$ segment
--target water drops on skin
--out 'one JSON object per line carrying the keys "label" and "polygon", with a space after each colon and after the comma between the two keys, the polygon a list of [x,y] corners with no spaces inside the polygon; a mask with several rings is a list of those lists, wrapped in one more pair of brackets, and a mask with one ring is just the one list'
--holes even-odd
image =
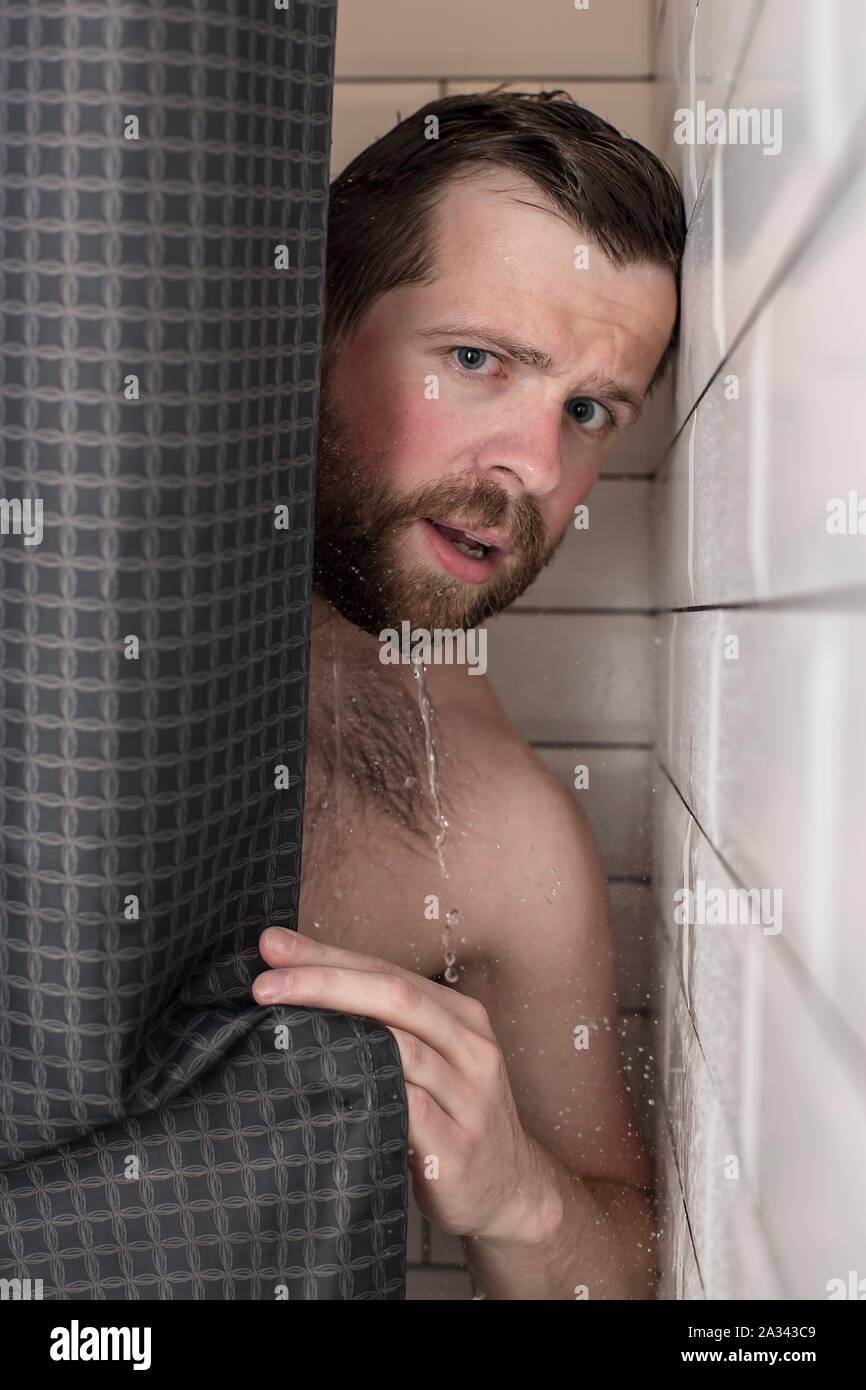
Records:
{"label": "water drops on skin", "polygon": [[451,909],[446,913],[445,928],[442,938],[442,943],[444,950],[444,959],[446,968],[444,974],[446,982],[453,984],[458,982],[459,976],[455,967],[456,959],[456,954],[453,948],[454,942],[454,932],[460,920],[457,909]]}
{"label": "water drops on skin", "polygon": [[449,873],[443,852],[448,830],[448,822],[443,813],[439,784],[439,773],[436,747],[433,735],[432,722],[433,710],[422,662],[413,660],[412,667],[413,676],[418,686],[419,709],[424,730],[429,789],[433,803],[437,827],[435,847],[440,869],[444,878],[449,878]]}
{"label": "water drops on skin", "polygon": [[[424,730],[428,784],[437,824],[435,848],[441,872],[446,879],[450,876],[444,854],[444,847],[447,840],[449,823],[443,812],[440,789],[438,760],[432,725],[433,710],[422,662],[412,661],[412,672],[418,688],[419,709]],[[459,980],[454,947],[454,933],[459,921],[457,909],[451,909],[446,914],[446,928],[442,938],[445,965],[444,978],[448,984],[456,984]]]}

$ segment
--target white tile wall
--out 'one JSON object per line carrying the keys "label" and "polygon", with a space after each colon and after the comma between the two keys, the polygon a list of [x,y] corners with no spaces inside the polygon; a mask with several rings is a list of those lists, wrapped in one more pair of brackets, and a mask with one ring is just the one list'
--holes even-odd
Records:
{"label": "white tile wall", "polygon": [[699,6],[695,0],[675,0],[667,9],[658,47],[656,101],[658,151],[681,177],[687,216],[690,220],[714,146],[679,144],[675,139],[676,122],[675,113],[685,108],[696,110],[696,101],[702,101],[707,109],[714,107],[727,108],[731,87],[759,7],[757,0],[707,0]]}
{"label": "white tile wall", "polygon": [[718,736],[717,727],[720,684],[718,669],[723,659],[730,623],[723,612],[711,609],[697,612],[677,612],[658,619],[660,643],[657,649],[657,723],[656,750],[661,763],[668,770],[702,826],[713,841],[717,838],[717,776]]}
{"label": "white tile wall", "polygon": [[586,502],[588,525],[579,529],[569,525],[557,554],[535,582],[514,604],[512,612],[525,608],[558,608],[649,609],[651,604],[650,546],[647,525],[650,490],[649,481],[610,481],[600,478]]}
{"label": "white tile wall", "polygon": [[[781,892],[783,937],[850,1028],[866,1044],[862,999],[866,946],[862,925],[866,900],[859,859],[851,847],[866,844],[866,735],[860,714],[866,705],[866,611],[715,609],[670,615],[666,620],[657,753],[712,843],[742,886]],[[739,644],[739,658],[725,660],[724,645],[733,637]]]}
{"label": "white tile wall", "polygon": [[[693,42],[694,101],[703,101],[706,108],[728,108],[728,99],[750,30],[759,8],[755,0],[710,0],[697,7],[692,38]],[[700,190],[713,147],[707,144],[694,146],[695,189]]]}
{"label": "white tile wall", "polygon": [[654,941],[656,927],[652,892],[649,884],[613,882],[609,886],[612,928],[616,953],[617,981],[617,998],[620,1010],[651,1010],[655,1008],[658,998]]}
{"label": "white tile wall", "polygon": [[703,1295],[711,1299],[760,1299],[780,1297],[782,1292],[766,1235],[760,1222],[741,1145],[734,1136],[722,1106],[678,980],[675,964],[671,962],[665,1001],[667,1029],[662,1068],[668,1109],[660,1122],[665,1135],[669,1134]]}
{"label": "white tile wall", "polygon": [[690,1298],[700,1298],[704,1296],[688,1223],[688,1216],[672,1145],[666,1123],[659,1125],[660,1142],[656,1159],[656,1194],[659,1241],[659,1262],[661,1275],[657,1296],[664,1301],[678,1301],[684,1298],[684,1289],[688,1289]]}
{"label": "white tile wall", "polygon": [[[651,774],[654,894],[665,983],[660,1022],[659,1166],[666,1233],[661,1297],[826,1299],[828,1280],[864,1267],[866,1212],[862,1174],[866,1152],[866,1028],[863,1018],[866,894],[860,868],[866,837],[866,730],[866,534],[829,535],[826,504],[833,498],[866,500],[866,453],[858,404],[864,363],[866,152],[866,8],[852,0],[744,0],[667,2],[658,33],[660,148],[674,108],[691,103],[782,109],[783,147],[775,157],[754,146],[675,147],[690,219],[684,274],[684,333],[675,386],[676,439],[654,478],[652,573],[660,614],[656,635],[656,769]],[[705,889],[781,891],[781,924],[675,922],[674,893],[702,882]],[[736,1181],[723,1176],[731,1153],[740,1161]]]}
{"label": "white tile wall", "polygon": [[[851,408],[861,389],[866,349],[866,316],[849,310],[866,302],[866,271],[862,250],[866,203],[866,174],[860,173],[827,211],[827,217],[749,331],[717,373],[658,472],[655,571],[659,598],[665,605],[714,604],[814,594],[863,583],[864,535],[828,533],[828,503],[835,498],[847,503],[851,490],[866,504],[866,428],[861,411]],[[704,359],[712,361],[711,340],[699,320],[690,337],[705,339]],[[714,368],[706,367],[696,373],[697,380]]]}
{"label": "white tile wall", "polygon": [[857,1054],[849,1066],[832,1044],[834,1030],[818,1000],[809,1001],[808,983],[798,973],[787,969],[782,953],[766,953],[762,1007],[764,1017],[763,1080],[759,1153],[759,1198],[769,1236],[791,1297],[805,1299],[827,1298],[827,1280],[846,1277],[850,1269],[857,1269],[864,1278],[864,1232],[866,1228],[866,1186],[862,1180],[866,1159],[866,1105],[864,1101],[862,1058]]}
{"label": "white tile wall", "polygon": [[709,180],[723,183],[723,235],[725,247],[724,308],[727,333],[733,339],[767,283],[796,244],[812,214],[822,218],[828,190],[838,178],[839,165],[866,110],[863,55],[866,50],[866,8],[856,0],[795,0],[765,0],[730,102],[734,107],[781,109],[783,140],[781,153],[766,157],[755,145],[716,147],[722,168],[709,171]]}
{"label": "white tile wall", "polygon": [[[677,392],[677,421],[682,420],[709,378],[709,374],[734,341],[775,276],[782,273],[812,223],[822,224],[839,188],[861,165],[866,109],[862,54],[866,48],[866,8],[856,0],[794,0],[768,0],[756,9],[756,24],[742,20],[731,28],[740,42],[748,40],[738,77],[728,95],[728,107],[781,112],[781,150],[767,156],[760,144],[680,146],[683,160],[702,174],[702,187],[690,224],[690,245],[685,267],[684,290],[687,307],[686,376]],[[728,66],[730,49],[723,41],[719,60]],[[704,76],[713,59],[705,44],[703,54]]]}
{"label": "white tile wall", "polygon": [[654,121],[655,129],[655,147],[676,174],[684,191],[684,199],[687,215],[691,214],[697,193],[694,154],[688,147],[674,143],[674,113],[679,109],[691,106],[694,101],[695,76],[694,65],[694,27],[698,0],[666,0],[661,15],[661,23],[656,33],[655,60],[656,91]]}
{"label": "white tile wall", "polygon": [[[611,876],[648,877],[650,872],[649,778],[650,756],[648,749],[618,748],[609,744],[587,747],[576,744],[567,748],[536,747],[540,758],[566,787],[572,790],[588,816],[600,851],[605,872]],[[590,785],[574,790],[575,780],[587,780]],[[579,767],[587,770],[577,778],[574,770]]]}
{"label": "white tile wall", "polygon": [[597,614],[528,614],[508,611],[488,622],[488,674],[516,729],[530,742],[582,742],[647,743],[652,736],[652,685],[649,660],[652,638],[651,617]]}
{"label": "white tile wall", "polygon": [[333,180],[352,159],[396,124],[440,95],[439,84],[434,81],[374,83],[339,80],[334,84],[330,175]]}
{"label": "white tile wall", "polygon": [[625,1084],[635,1109],[636,1117],[650,1153],[654,1156],[656,1137],[656,1097],[658,1068],[655,1023],[650,1016],[634,1013],[622,1013],[619,1022],[620,1047]]}
{"label": "white tile wall", "polygon": [[341,6],[338,21],[335,70],[337,78],[471,77],[647,77],[650,65],[650,7],[646,0],[623,0],[577,9],[573,3],[545,0],[531,6],[519,0],[438,0],[434,5],[415,0],[349,0]]}
{"label": "white tile wall", "polygon": [[[534,82],[515,79],[510,85],[516,90],[532,92],[554,87],[564,90],[578,103],[612,124],[623,133],[640,141],[657,153],[655,134],[655,85],[652,81],[584,82],[554,81]],[[465,82],[451,81],[446,82],[446,94],[471,93],[488,90],[492,84],[488,81],[474,81]]]}

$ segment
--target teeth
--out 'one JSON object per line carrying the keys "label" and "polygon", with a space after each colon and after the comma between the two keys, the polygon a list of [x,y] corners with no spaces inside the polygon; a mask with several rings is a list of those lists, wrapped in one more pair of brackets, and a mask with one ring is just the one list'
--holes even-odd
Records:
{"label": "teeth", "polygon": [[[485,542],[471,533],[464,530],[460,533],[465,539],[457,540],[454,535],[454,527],[446,529],[451,533],[447,537],[452,545],[459,551],[471,558],[481,559],[493,548],[491,544]],[[431,524],[435,526],[438,524],[432,521]]]}
{"label": "teeth", "polygon": [[467,542],[473,543],[475,547],[480,548],[480,554],[483,555],[492,548],[490,544],[482,541],[471,533],[464,531]]}
{"label": "teeth", "polygon": [[462,553],[472,558],[483,558],[487,548],[479,542],[476,548],[471,548],[463,543],[454,541],[452,543],[456,549]]}

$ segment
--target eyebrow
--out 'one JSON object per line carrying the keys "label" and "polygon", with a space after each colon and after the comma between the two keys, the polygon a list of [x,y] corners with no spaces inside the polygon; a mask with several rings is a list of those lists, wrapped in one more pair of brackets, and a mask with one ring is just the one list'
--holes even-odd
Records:
{"label": "eyebrow", "polygon": [[[441,323],[416,332],[416,337],[448,337],[472,339],[481,339],[506,353],[514,359],[543,373],[550,373],[555,369],[552,356],[540,349],[516,339],[508,333],[478,325],[454,323]],[[585,388],[609,400],[620,402],[632,411],[632,424],[642,412],[643,397],[637,392],[610,378],[596,373],[585,379]]]}

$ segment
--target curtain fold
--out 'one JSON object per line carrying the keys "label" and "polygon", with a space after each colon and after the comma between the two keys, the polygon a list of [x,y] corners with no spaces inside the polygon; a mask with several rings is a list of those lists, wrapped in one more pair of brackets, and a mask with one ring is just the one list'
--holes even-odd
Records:
{"label": "curtain fold", "polygon": [[0,1278],[41,1280],[45,1299],[403,1298],[407,1177],[407,1101],[394,1037],[375,1022],[318,1010],[256,1007],[250,994],[264,924],[297,925],[304,780],[313,508],[336,0],[294,0],[283,9],[236,0],[13,6],[0,3],[0,490]]}

